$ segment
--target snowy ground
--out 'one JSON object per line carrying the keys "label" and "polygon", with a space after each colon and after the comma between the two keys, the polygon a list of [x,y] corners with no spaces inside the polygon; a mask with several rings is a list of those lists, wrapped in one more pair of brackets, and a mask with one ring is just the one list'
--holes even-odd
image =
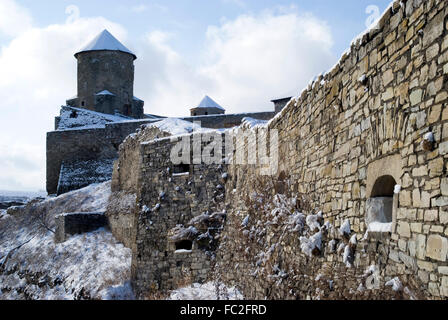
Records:
{"label": "snowy ground", "polygon": [[100,299],[133,299],[129,281],[130,277],[131,250],[118,243],[109,231],[102,229],[89,233],[72,237],[62,244],[55,244],[54,239],[54,234],[42,225],[44,220],[50,229],[54,228],[54,216],[59,213],[70,212],[79,212],[100,211],[105,209],[110,193],[110,181],[102,184],[95,185],[54,198],[50,198],[38,203],[30,203],[25,207],[13,208],[8,215],[3,212],[0,216],[0,299],[77,299],[81,298]]}
{"label": "snowy ground", "polygon": [[243,300],[244,298],[242,294],[234,287],[229,288],[222,284],[217,285],[216,283],[212,282],[207,282],[209,283],[201,284],[195,283],[190,286],[182,288],[172,291],[168,299],[169,300]]}
{"label": "snowy ground", "polygon": [[[8,212],[0,209],[0,300],[19,299],[52,300],[90,299],[115,300],[135,299],[130,284],[131,250],[118,243],[108,230],[101,229],[88,233],[70,237],[65,243],[55,244],[53,232],[47,229],[54,229],[54,216],[61,213],[72,212],[89,212],[105,210],[110,196],[110,182],[97,184],[53,198],[47,198],[42,201],[32,201],[25,206],[10,208]],[[239,300],[244,298],[236,288],[228,288],[221,284],[217,287],[216,283],[210,282],[202,285],[196,284],[170,292],[169,300]]]}

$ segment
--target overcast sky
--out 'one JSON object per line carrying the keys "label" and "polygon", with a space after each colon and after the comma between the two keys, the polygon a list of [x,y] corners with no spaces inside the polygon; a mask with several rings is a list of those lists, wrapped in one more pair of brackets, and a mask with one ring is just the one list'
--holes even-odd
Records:
{"label": "overcast sky", "polygon": [[173,0],[154,1],[133,0],[0,0],[0,190],[34,190],[45,189],[45,132],[53,130],[55,117],[66,100],[76,94],[76,61],[73,54],[105,28],[137,55],[134,94],[145,101],[145,113],[159,114],[167,116],[186,116],[190,107],[198,104],[206,93],[225,108],[227,113],[272,110],[271,99],[299,93],[314,76],[325,72],[336,63],[353,38],[367,28],[368,24],[388,6],[389,0]]}

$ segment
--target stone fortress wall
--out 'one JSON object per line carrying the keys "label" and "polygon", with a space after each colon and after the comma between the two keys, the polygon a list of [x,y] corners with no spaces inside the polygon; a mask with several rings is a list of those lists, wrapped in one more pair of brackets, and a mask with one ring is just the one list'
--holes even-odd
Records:
{"label": "stone fortress wall", "polygon": [[[117,202],[112,199],[107,214],[113,234],[133,250],[132,284],[138,298],[143,298],[157,290],[169,290],[186,283],[218,277],[227,284],[236,284],[247,299],[344,298],[356,297],[373,298],[364,287],[383,287],[397,276],[408,286],[430,298],[446,298],[448,294],[448,197],[447,159],[448,155],[448,8],[446,0],[403,0],[394,2],[380,20],[378,26],[359,38],[331,71],[314,82],[268,123],[267,128],[278,131],[278,172],[272,176],[261,175],[266,166],[229,163],[211,165],[197,164],[174,165],[169,158],[176,142],[157,130],[141,131],[127,139],[120,148],[113,146],[116,158],[112,183]],[[68,131],[49,133],[50,151],[64,148],[61,137],[77,135]],[[142,123],[135,121],[128,124],[107,124],[101,135],[111,126],[128,126],[126,130],[136,130]],[[53,188],[58,164],[50,164],[50,184]],[[110,141],[124,141],[120,131],[112,130]],[[233,130],[229,133],[235,138],[242,132]],[[367,283],[375,273],[377,283]],[[252,132],[261,128],[239,128]],[[247,152],[248,146],[234,144]],[[374,212],[379,206],[384,215]],[[242,150],[234,149],[233,155]]]}
{"label": "stone fortress wall", "polygon": [[[102,161],[107,163],[118,158],[118,148],[125,138],[136,131],[140,127],[161,119],[146,119],[112,123],[106,123],[103,127],[87,128],[73,128],[65,130],[57,130],[58,118],[56,122],[56,130],[47,133],[47,180],[47,191],[50,195],[58,193],[58,184],[60,180],[68,180],[61,176],[61,168],[64,162],[71,166],[78,164],[79,169],[83,166],[85,161]],[[203,128],[229,128],[241,124],[243,118],[248,117],[263,120],[269,120],[275,116],[275,112],[257,112],[255,113],[249,113],[185,117],[180,119],[191,122],[200,122]],[[65,192],[72,190],[88,185],[87,181],[85,185],[78,184],[64,188]],[[105,178],[110,179],[110,174]]]}
{"label": "stone fortress wall", "polygon": [[[247,298],[308,298],[315,295],[318,274],[325,275],[329,269],[340,275],[339,283],[333,276],[331,285],[345,291],[352,285],[355,292],[358,284],[347,281],[344,275],[362,278],[364,271],[374,264],[378,268],[382,285],[395,276],[413,283],[433,298],[448,297],[448,181],[447,177],[448,151],[448,84],[448,8],[446,0],[423,0],[396,1],[380,20],[378,28],[370,31],[352,45],[351,49],[329,73],[318,79],[296,99],[291,101],[279,115],[269,123],[269,129],[279,130],[279,175],[268,178],[260,176],[260,167],[229,165],[229,184],[236,185],[236,192],[230,192],[227,184],[228,221],[224,233],[228,240],[223,240],[219,268],[226,282],[238,283]],[[307,231],[310,238],[299,241],[301,233],[282,237],[282,229],[272,224],[265,225],[265,217],[255,210],[255,201],[251,198],[256,180],[263,185],[283,186],[275,189],[279,193],[293,195],[309,206],[309,213],[322,210],[321,224],[328,220],[337,230],[346,220],[350,222],[349,235],[323,231],[321,247],[310,257],[303,252],[303,245],[318,232]],[[368,199],[388,196],[392,205],[391,232],[371,232],[365,237],[368,227],[366,223]],[[249,213],[251,222],[247,229],[241,227],[241,222]],[[341,243],[349,249],[338,252],[329,247]],[[259,258],[272,254],[271,263]],[[346,268],[347,261],[357,268]]]}
{"label": "stone fortress wall", "polygon": [[[380,287],[397,277],[413,288],[418,288],[430,298],[448,297],[448,194],[446,172],[448,147],[448,88],[446,83],[448,70],[448,7],[444,0],[423,0],[395,1],[380,21],[378,28],[370,31],[352,45],[351,49],[329,73],[318,79],[269,123],[267,128],[278,130],[278,173],[273,176],[262,176],[263,166],[228,164],[225,184],[221,180],[223,167],[195,165],[189,167],[189,175],[174,176],[166,168],[173,169],[169,157],[173,145],[169,137],[140,144],[140,166],[136,193],[135,232],[136,240],[133,249],[132,283],[138,297],[143,297],[152,290],[173,288],[182,283],[201,280],[216,274],[226,283],[238,285],[246,298],[315,298],[320,295],[331,298],[343,298],[361,291],[359,285],[367,286],[365,270],[376,273]],[[220,238],[216,265],[212,266],[202,250],[183,251],[176,255],[172,234],[193,226],[192,218],[224,209],[227,221]],[[388,217],[368,216],[367,204],[377,202],[382,206],[390,206]],[[219,205],[212,201],[218,182],[226,196]],[[269,205],[259,206],[264,202],[282,207],[266,211]],[[382,228],[378,229],[365,222],[376,222]],[[326,287],[316,287],[324,278]]]}
{"label": "stone fortress wall", "polygon": [[[170,159],[171,151],[178,142],[177,138],[167,137],[142,143],[139,148],[141,160],[140,171],[136,201],[138,205],[134,215],[135,223],[135,245],[133,249],[132,274],[134,290],[139,297],[144,297],[149,292],[153,293],[158,290],[169,290],[190,282],[204,282],[208,278],[218,240],[226,215],[223,213],[226,176],[226,165],[217,160],[215,164],[205,165],[200,161],[195,165],[193,150],[186,156],[192,160],[187,163],[173,164]],[[221,160],[224,156],[224,152],[217,152],[216,156]],[[185,135],[191,145],[194,135]],[[208,145],[204,142],[201,145],[202,150]],[[224,136],[218,134],[218,138],[224,140]]]}

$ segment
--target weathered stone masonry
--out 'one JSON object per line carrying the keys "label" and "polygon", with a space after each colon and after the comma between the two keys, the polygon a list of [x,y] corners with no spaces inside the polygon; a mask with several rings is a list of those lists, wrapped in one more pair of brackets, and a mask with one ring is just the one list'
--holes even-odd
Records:
{"label": "weathered stone masonry", "polygon": [[[133,133],[143,125],[146,125],[161,119],[155,120],[138,120],[106,124],[104,128],[59,130],[47,133],[47,152],[46,156],[47,160],[47,192],[50,194],[56,194],[58,189],[58,182],[60,178],[61,166],[64,162],[71,164],[81,161],[91,160],[118,159],[118,147],[124,140],[128,136]],[[275,114],[275,112],[260,112],[256,113],[249,113],[187,117],[181,119],[191,122],[200,122],[202,127],[218,129],[216,128],[232,127],[241,124],[242,119],[246,117],[250,117],[261,120],[270,120]],[[72,190],[76,189],[80,186],[72,186]]]}
{"label": "weathered stone masonry", "polygon": [[[322,209],[324,218],[339,227],[345,219],[349,219],[352,231],[357,237],[355,263],[358,271],[347,269],[342,262],[342,255],[325,252],[310,261],[301,253],[297,237],[282,241],[276,261],[286,269],[312,277],[326,268],[353,273],[362,272],[371,264],[379,265],[384,282],[394,276],[420,280],[424,289],[434,298],[448,296],[448,181],[447,177],[448,139],[448,20],[447,1],[436,0],[424,1],[395,1],[380,21],[378,29],[374,29],[357,41],[331,72],[320,78],[295,99],[268,126],[279,131],[279,178],[291,193],[309,199],[313,208]],[[255,270],[256,254],[260,247],[245,239],[238,225],[248,212],[248,205],[241,200],[260,176],[258,167],[230,165],[229,170],[231,180],[227,183],[236,184],[237,190],[233,193],[227,188],[226,203],[233,205],[225,231],[229,239],[222,244],[220,267],[226,281],[239,284],[247,298],[280,298],[309,297],[314,286],[301,277],[304,285],[299,285],[290,279],[277,288],[263,276],[247,277],[248,273]],[[388,180],[390,176],[401,187],[394,212],[392,232],[361,241],[367,230],[365,220],[367,199],[373,196],[375,182]],[[249,256],[240,253],[239,247],[252,244]],[[278,239],[278,234],[268,232],[267,239]],[[262,219],[251,213],[251,219]],[[313,268],[309,267],[313,261],[318,264]]]}
{"label": "weathered stone masonry", "polygon": [[[366,286],[365,270],[374,264],[378,270],[382,288],[388,280],[397,276],[414,289],[419,288],[429,298],[447,298],[448,291],[448,4],[441,0],[408,0],[395,2],[380,20],[378,28],[370,31],[352,45],[351,49],[330,72],[316,81],[269,123],[268,128],[278,130],[279,140],[278,147],[279,167],[276,176],[262,176],[262,166],[232,164],[172,164],[170,155],[175,142],[156,130],[136,142],[129,141],[120,147],[120,159],[115,163],[113,183],[114,196],[108,209],[109,222],[113,233],[133,249],[132,282],[137,297],[144,298],[149,292],[172,289],[189,282],[203,281],[216,276],[228,284],[237,284],[246,298],[351,298],[361,282]],[[62,160],[77,153],[78,137],[74,132],[48,133],[49,190],[55,189]],[[106,136],[105,147],[92,153],[95,157],[117,155],[118,144],[139,126],[132,121],[133,131],[110,130],[110,137],[102,131],[85,131],[86,138],[99,139],[94,145],[100,145]],[[373,202],[390,213],[380,218],[391,224],[391,231],[369,232],[367,223],[380,217],[366,211]],[[309,239],[321,232],[322,245],[309,256],[303,249]],[[298,211],[310,215],[321,210],[323,215],[312,215],[321,230],[307,227]],[[69,142],[68,155],[58,155],[64,140]],[[336,231],[348,220],[351,229],[342,234]],[[287,203],[284,209],[277,210],[282,203]],[[221,226],[225,219],[226,224],[221,234]]]}
{"label": "weathered stone masonry", "polygon": [[[213,252],[213,238],[220,233],[219,226],[224,218],[215,212],[222,211],[224,198],[225,172],[226,166],[222,164],[194,164],[193,157],[190,165],[174,165],[171,161],[169,156],[173,147],[177,143],[177,139],[165,138],[141,144],[140,150],[142,157],[141,182],[137,197],[141,210],[138,214],[138,221],[136,225],[136,247],[133,253],[132,270],[133,286],[137,296],[143,297],[148,293],[158,289],[163,290],[175,288],[183,283],[205,281],[209,274]],[[190,243],[188,248],[184,247],[185,242]],[[202,148],[206,145],[203,141]],[[187,136],[189,140],[193,136]]]}

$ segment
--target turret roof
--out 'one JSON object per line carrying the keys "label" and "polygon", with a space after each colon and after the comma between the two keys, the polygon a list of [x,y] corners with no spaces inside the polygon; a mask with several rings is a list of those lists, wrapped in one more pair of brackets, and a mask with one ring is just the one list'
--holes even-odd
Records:
{"label": "turret roof", "polygon": [[203,108],[215,108],[226,111],[225,110],[225,109],[208,96],[206,95],[198,106],[192,109]]}
{"label": "turret roof", "polygon": [[80,53],[84,52],[93,51],[107,50],[114,51],[119,51],[127,53],[133,55],[135,60],[137,58],[135,54],[127,48],[110,33],[105,29],[90,42],[82,49],[74,55],[76,56]]}

